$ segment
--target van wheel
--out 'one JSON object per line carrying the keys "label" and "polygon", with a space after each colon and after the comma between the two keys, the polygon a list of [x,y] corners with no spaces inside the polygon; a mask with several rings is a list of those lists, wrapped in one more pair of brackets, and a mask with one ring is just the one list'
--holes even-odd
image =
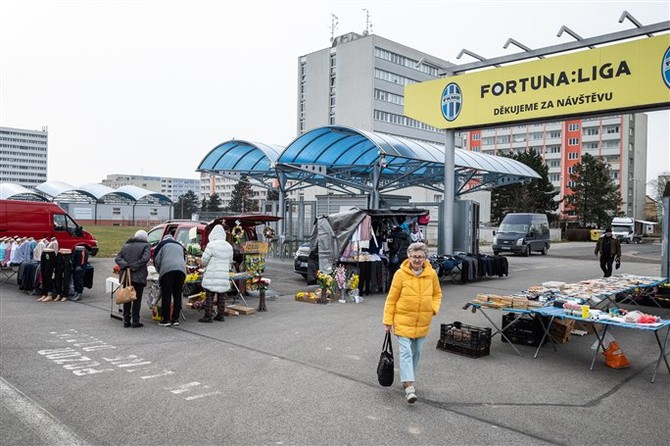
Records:
{"label": "van wheel", "polygon": [[548,251],[547,246],[545,245],[542,250],[541,253],[541,255],[546,256]]}
{"label": "van wheel", "polygon": [[531,255],[531,249],[530,245],[527,245],[526,249],[524,251],[523,256],[528,257]]}

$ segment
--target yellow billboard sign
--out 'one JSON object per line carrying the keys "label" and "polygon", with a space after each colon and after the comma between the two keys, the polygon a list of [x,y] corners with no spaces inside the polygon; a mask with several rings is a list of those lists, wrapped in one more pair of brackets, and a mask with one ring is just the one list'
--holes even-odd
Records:
{"label": "yellow billboard sign", "polygon": [[438,128],[467,128],[521,121],[591,114],[606,111],[620,111],[670,107],[670,34],[666,34],[544,59],[443,78],[405,86],[405,115]]}

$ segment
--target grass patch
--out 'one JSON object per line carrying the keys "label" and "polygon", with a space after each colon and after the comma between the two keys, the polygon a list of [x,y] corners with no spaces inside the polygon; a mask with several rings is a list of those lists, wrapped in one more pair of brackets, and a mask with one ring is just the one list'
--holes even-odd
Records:
{"label": "grass patch", "polygon": [[86,231],[91,233],[98,241],[99,251],[96,257],[105,257],[103,258],[115,257],[121,249],[123,245],[129,238],[133,237],[136,231],[140,229],[148,230],[151,228],[128,226],[95,226],[91,225],[83,227]]}

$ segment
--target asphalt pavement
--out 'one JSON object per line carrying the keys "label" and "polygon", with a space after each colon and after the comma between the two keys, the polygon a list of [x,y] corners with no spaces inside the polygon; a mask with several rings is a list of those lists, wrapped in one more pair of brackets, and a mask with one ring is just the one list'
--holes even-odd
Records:
{"label": "asphalt pavement", "polygon": [[[294,301],[294,292],[310,289],[292,269],[292,259],[268,259],[267,270],[276,299],[267,302],[268,311],[208,324],[197,323],[200,312],[188,308],[180,327],[157,327],[144,303],[141,329],[123,328],[120,321],[109,316],[113,309],[104,278],[111,276],[113,260],[94,258],[95,284],[78,303],[39,303],[13,282],[0,284],[0,437],[3,445],[128,444],[156,445],[255,444],[348,445],[523,444],[660,444],[670,437],[670,374],[662,362],[654,384],[649,382],[660,351],[652,333],[638,330],[611,330],[632,365],[625,369],[608,369],[601,354],[590,372],[594,335],[574,336],[555,351],[547,344],[534,360],[534,347],[518,346],[522,357],[496,336],[492,341],[489,355],[476,359],[436,350],[440,324],[458,321],[480,327],[491,326],[483,315],[462,307],[478,293],[506,293],[551,280],[570,282],[601,276],[590,244],[555,244],[547,256],[509,257],[510,275],[466,284],[445,283],[442,309],[435,319],[424,349],[416,385],[419,402],[407,405],[399,382],[387,389],[377,385],[375,370],[383,339],[381,316],[385,295],[370,295],[361,303],[319,305]],[[660,275],[660,256],[628,247],[619,272],[650,275]],[[670,309],[639,307],[643,311],[670,319]],[[501,314],[490,310],[487,314],[499,323]],[[257,306],[257,298],[249,297],[250,306]]]}

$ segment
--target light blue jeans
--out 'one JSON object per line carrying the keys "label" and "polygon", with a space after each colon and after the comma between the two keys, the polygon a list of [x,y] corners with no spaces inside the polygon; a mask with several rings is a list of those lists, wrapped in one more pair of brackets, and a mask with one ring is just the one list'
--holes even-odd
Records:
{"label": "light blue jeans", "polygon": [[421,338],[409,338],[398,336],[397,337],[399,347],[400,377],[401,382],[414,382],[417,371],[421,353],[425,339],[425,337]]}

